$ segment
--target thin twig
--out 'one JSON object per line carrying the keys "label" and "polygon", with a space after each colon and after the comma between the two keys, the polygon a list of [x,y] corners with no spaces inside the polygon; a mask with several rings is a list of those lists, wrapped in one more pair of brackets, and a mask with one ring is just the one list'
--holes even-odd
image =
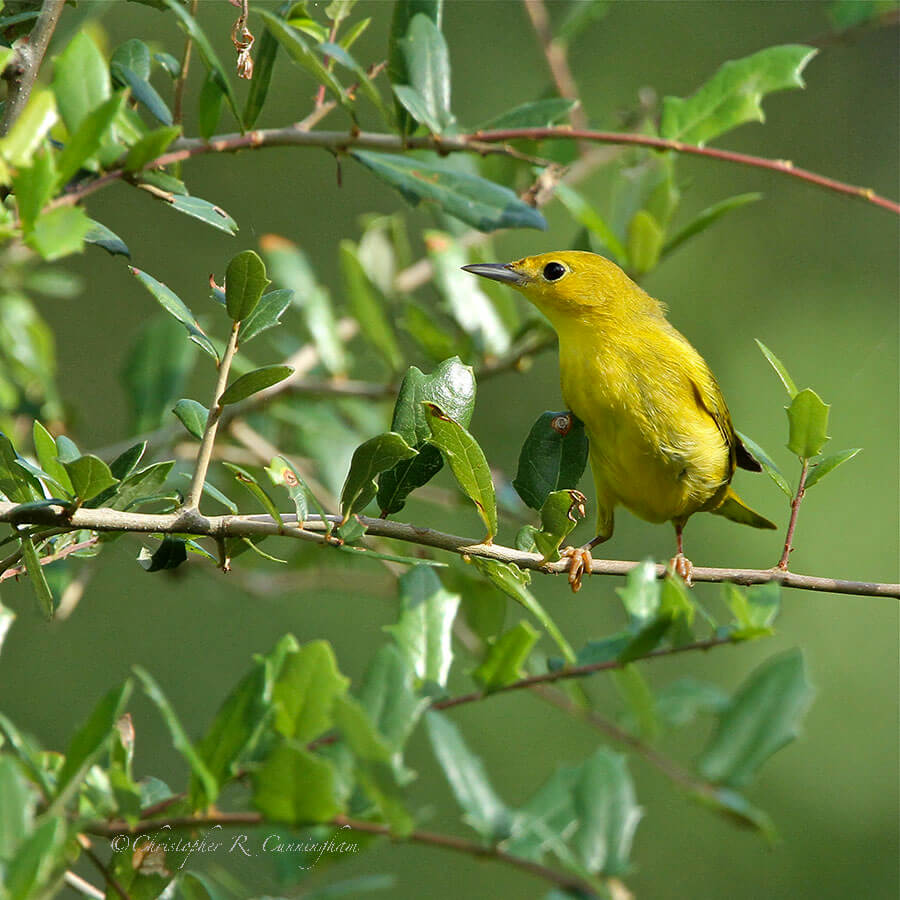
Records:
{"label": "thin twig", "polygon": [[[192,56],[193,42],[192,36],[188,34],[185,40],[182,63],[174,88],[173,113],[173,123],[177,125],[182,123],[184,95]],[[196,18],[199,0],[191,0],[190,13],[191,18]]]}
{"label": "thin twig", "polygon": [[82,878],[72,871],[66,871],[64,877],[65,882],[74,890],[84,896],[90,897],[94,900],[105,900],[105,893],[97,888],[89,882]]}
{"label": "thin twig", "polygon": [[[172,514],[153,514],[121,511],[107,508],[69,510],[63,506],[20,509],[16,503],[0,502],[0,521],[16,524],[45,524],[68,531],[86,529],[94,531],[175,534],[183,533],[214,538],[230,536],[282,536],[314,543],[327,544],[324,533],[328,523],[340,523],[340,516],[328,516],[326,522],[317,516],[309,516],[301,528],[293,527],[297,516],[293,513],[282,513],[283,526],[265,515],[205,517],[188,508]],[[496,544],[487,544],[472,539],[386,519],[358,516],[369,536],[390,538],[460,554],[464,559],[479,557],[516,565],[521,568],[548,574],[561,574],[568,571],[569,561],[547,562],[539,555]],[[777,569],[749,569],[694,566],[694,582],[731,582],[742,585],[776,582],[785,587],[867,596],[883,596],[900,598],[900,584],[853,581],[798,574]],[[624,576],[641,563],[633,561],[605,560],[593,559],[592,574]],[[665,577],[666,566],[656,565],[657,578]]]}
{"label": "thin twig", "polygon": [[210,408],[196,463],[190,488],[184,506],[188,510],[196,510],[199,505],[207,472],[212,455],[213,447],[218,426],[224,407],[221,402],[221,398],[227,386],[229,372],[237,346],[240,321],[235,321],[232,325],[230,336],[218,368],[218,376],[213,396],[214,400]]}
{"label": "thin twig", "polygon": [[[39,561],[42,567],[63,559],[76,552],[90,548],[97,544],[99,540],[97,536],[84,541],[68,545],[57,552],[43,557]],[[26,572],[25,566],[3,569],[3,562],[0,562],[0,581],[18,577]]]}
{"label": "thin twig", "polygon": [[796,493],[791,502],[791,512],[782,555],[777,567],[780,571],[788,571],[790,556],[793,550],[793,538],[797,522],[800,506],[805,495],[806,483],[809,472],[809,459],[803,458],[801,472]]}
{"label": "thin twig", "polygon": [[109,886],[116,892],[121,900],[131,900],[130,896],[113,874],[92,849],[82,841],[82,850],[86,856],[100,872]]}
{"label": "thin twig", "polygon": [[8,133],[26,105],[31,94],[47,48],[65,4],[66,0],[44,0],[40,13],[32,31],[18,42],[15,55],[4,71],[2,77],[10,82],[0,127],[0,137]]}
{"label": "thin twig", "polygon": [[[578,892],[585,898],[600,897],[598,886],[583,878],[556,871],[548,867],[508,853],[498,847],[459,837],[416,829],[406,836],[393,833],[388,825],[337,815],[326,824],[341,829],[346,829],[388,838],[395,842],[405,842],[426,845],[480,858],[498,861],[538,877],[563,889]],[[261,814],[252,812],[238,812],[199,816],[190,816],[142,821],[133,826],[123,821],[92,823],[82,829],[86,833],[107,838],[125,835],[134,837],[155,832],[161,829],[193,829],[208,826],[249,826],[265,824],[266,820]],[[309,823],[318,826],[324,823]]]}
{"label": "thin twig", "polygon": [[[174,149],[147,163],[145,168],[163,167],[201,155],[282,146],[325,148],[339,154],[355,148],[389,151],[428,149],[443,153],[464,152],[510,156],[515,152],[507,144],[516,140],[575,140],[605,144],[637,146],[698,156],[780,173],[831,191],[854,197],[900,215],[900,204],[878,194],[872,189],[845,183],[796,166],[789,160],[767,158],[632,133],[583,130],[557,126],[553,127],[494,130],[454,136],[431,136],[409,137],[373,132],[300,131],[292,125],[286,128],[257,130],[240,134],[226,134],[206,140],[184,138],[174,143]],[[114,182],[133,175],[122,167],[105,172],[95,179],[80,182],[49,204],[47,208],[77,203],[84,197]]]}

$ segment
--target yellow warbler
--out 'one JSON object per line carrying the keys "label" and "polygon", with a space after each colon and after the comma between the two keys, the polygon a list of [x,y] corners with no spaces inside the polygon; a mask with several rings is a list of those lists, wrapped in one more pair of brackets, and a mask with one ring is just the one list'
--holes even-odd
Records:
{"label": "yellow warbler", "polygon": [[702,357],[666,319],[663,305],[643,291],[614,263],[594,253],[564,250],[524,258],[513,262],[468,265],[465,271],[508,284],[521,292],[548,318],[558,335],[562,393],[569,410],[584,423],[590,446],[590,460],[596,490],[597,536],[582,548],[561,551],[570,557],[569,581],[575,591],[580,588],[582,573],[591,571],[590,548],[612,537],[615,507],[620,504],[649,522],[672,521],[677,532],[677,553],[671,565],[690,583],[692,565],[684,556],[682,532],[687,519],[697,511],[711,511],[759,528],[775,528],[774,524],[747,507],[729,486],[736,466],[759,472],[762,468],[736,435],[720,388]]}

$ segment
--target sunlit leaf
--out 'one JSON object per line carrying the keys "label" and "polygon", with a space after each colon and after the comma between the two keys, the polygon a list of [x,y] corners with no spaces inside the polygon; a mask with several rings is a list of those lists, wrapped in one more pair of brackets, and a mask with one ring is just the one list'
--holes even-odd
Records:
{"label": "sunlit leaf", "polygon": [[341,494],[341,509],[345,522],[353,513],[362,511],[375,496],[378,490],[374,478],[384,471],[392,468],[402,460],[411,458],[417,455],[417,451],[409,446],[401,436],[394,432],[386,432],[365,442],[354,451],[349,472]]}
{"label": "sunlit leaf", "polygon": [[828,418],[830,405],[823,402],[813,390],[806,388],[796,394],[787,410],[790,428],[787,448],[802,459],[808,459],[818,455],[829,438],[827,434]]}
{"label": "sunlit leaf", "polygon": [[806,481],[806,487],[808,488],[814,485],[840,465],[853,458],[860,452],[862,448],[852,448],[829,456],[815,462],[811,468]]}

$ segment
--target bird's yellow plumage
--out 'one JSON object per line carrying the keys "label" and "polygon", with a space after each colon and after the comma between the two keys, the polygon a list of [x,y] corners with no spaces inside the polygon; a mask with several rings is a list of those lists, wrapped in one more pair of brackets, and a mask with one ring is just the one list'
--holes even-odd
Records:
{"label": "bird's yellow plumage", "polygon": [[467,271],[513,285],[544,313],[558,333],[562,392],[569,409],[584,423],[590,444],[590,461],[596,489],[597,535],[590,547],[612,536],[615,507],[620,504],[650,522],[674,522],[678,536],[681,561],[681,530],[688,517],[697,511],[741,508],[741,519],[765,527],[772,525],[746,508],[729,487],[736,464],[758,471],[760,467],[736,436],[722,392],[702,357],[666,319],[664,307],[640,288],[614,263],[594,253],[563,251],[523,258],[511,263],[466,266]]}

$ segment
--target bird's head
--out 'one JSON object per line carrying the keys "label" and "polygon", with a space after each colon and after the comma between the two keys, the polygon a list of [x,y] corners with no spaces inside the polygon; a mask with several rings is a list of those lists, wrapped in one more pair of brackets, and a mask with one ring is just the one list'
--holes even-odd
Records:
{"label": "bird's head", "polygon": [[523,258],[509,263],[488,263],[463,266],[465,271],[510,285],[521,292],[557,326],[571,320],[594,316],[619,317],[634,309],[655,303],[613,262],[597,254],[581,251],[557,251]]}

